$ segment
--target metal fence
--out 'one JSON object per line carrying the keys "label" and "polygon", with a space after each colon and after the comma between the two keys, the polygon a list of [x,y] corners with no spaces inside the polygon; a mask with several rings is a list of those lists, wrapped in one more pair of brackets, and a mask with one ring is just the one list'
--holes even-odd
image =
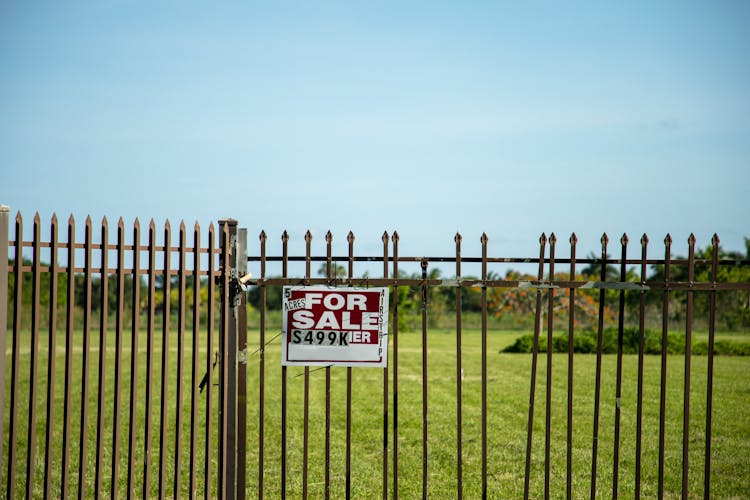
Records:
{"label": "metal fence", "polygon": [[[419,439],[422,444],[420,490],[423,498],[430,496],[430,466],[435,461],[428,446],[432,412],[443,412],[445,408],[430,409],[428,395],[431,385],[428,374],[429,290],[433,287],[453,287],[456,291],[455,324],[455,421],[454,496],[464,497],[464,464],[467,459],[464,436],[466,405],[463,395],[463,357],[462,290],[481,287],[481,468],[479,492],[487,498],[491,452],[488,448],[488,416],[492,409],[488,403],[488,335],[492,334],[488,324],[488,289],[525,289],[535,294],[534,321],[525,452],[515,458],[526,463],[522,477],[524,498],[541,495],[530,491],[534,469],[532,465],[536,414],[538,357],[542,354],[546,364],[544,390],[543,496],[574,498],[582,494],[573,492],[574,408],[583,404],[574,402],[574,370],[575,302],[582,289],[593,289],[599,292],[595,379],[590,452],[589,493],[592,499],[603,494],[597,480],[604,466],[611,469],[612,498],[619,495],[621,478],[633,483],[636,498],[642,495],[644,344],[647,293],[662,294],[659,415],[659,434],[646,436],[648,440],[658,439],[657,496],[664,497],[666,440],[668,335],[673,294],[684,294],[684,346],[683,367],[681,496],[696,495],[688,483],[690,446],[698,436],[691,432],[691,358],[695,294],[706,294],[709,300],[707,371],[705,399],[699,403],[705,439],[703,459],[703,493],[707,499],[711,493],[712,416],[717,294],[734,291],[750,292],[750,282],[719,280],[719,269],[749,266],[748,259],[719,259],[719,238],[710,241],[712,258],[695,258],[695,237],[689,236],[687,258],[673,258],[671,235],[649,256],[649,238],[642,236],[637,257],[628,256],[629,238],[624,234],[616,247],[619,257],[609,257],[611,245],[606,234],[601,239],[601,256],[582,258],[576,256],[577,238],[571,235],[566,258],[557,257],[560,249],[555,235],[540,237],[538,256],[518,258],[488,257],[489,239],[484,233],[473,248],[476,256],[464,256],[462,235],[455,235],[455,255],[431,257],[406,257],[399,255],[399,234],[382,234],[382,254],[375,256],[355,256],[353,233],[347,235],[348,252],[344,255],[333,255],[331,232],[325,234],[323,248],[313,254],[311,232],[304,234],[305,254],[289,255],[289,234],[283,232],[280,255],[266,255],[267,234],[260,233],[258,251],[248,259],[260,267],[260,276],[249,283],[261,287],[257,350],[267,348],[276,338],[267,339],[266,287],[287,285],[372,286],[392,286],[392,309],[390,367],[382,370],[382,425],[381,496],[397,498],[400,494],[399,477],[405,472],[400,464],[402,438]],[[399,287],[412,287],[421,290],[421,436],[400,428],[400,387],[402,365],[399,360]],[[550,472],[560,465],[551,463],[551,419],[553,376],[553,306],[562,294],[568,297],[567,356],[561,375],[567,371],[565,491],[551,491]],[[618,342],[614,399],[614,414],[612,464],[601,464],[599,446],[601,427],[603,314],[608,289],[616,294]],[[352,495],[352,369],[347,367],[345,403],[346,409],[344,487],[332,494],[331,461],[331,367],[325,368],[325,385],[324,458],[322,496]],[[623,383],[637,384],[634,465],[628,478],[621,473],[621,400]],[[625,295],[634,293],[639,299],[638,327],[637,380],[623,381],[623,343]],[[264,437],[266,380],[265,359],[258,357],[258,422],[257,483],[253,488],[261,498],[265,489],[264,476],[268,471]],[[281,391],[280,424],[280,497],[287,496],[289,371],[281,366]],[[305,499],[309,493],[310,394],[311,369],[304,368],[302,442],[301,489],[294,488]],[[490,265],[536,265],[536,279],[497,279],[497,273],[488,272]],[[455,266],[455,278],[430,280],[428,270],[434,265]],[[354,266],[382,264],[382,276],[355,277]],[[600,279],[582,279],[576,270],[587,265],[601,266]],[[406,265],[419,265],[421,277],[405,277],[399,270]],[[710,267],[710,275],[707,281],[695,281],[695,266]],[[461,275],[467,263],[481,267],[480,276],[471,278]],[[662,267],[662,279],[648,277],[648,266]],[[304,273],[291,277],[289,271],[290,265],[304,266]],[[313,277],[312,266],[325,266],[325,277]],[[546,319],[546,353],[540,353],[540,342]],[[638,275],[635,281],[625,280],[628,268],[636,268]],[[567,265],[568,279],[560,279],[556,266]],[[686,271],[682,280],[672,278],[676,266]],[[336,276],[335,266],[346,266],[346,277]],[[608,276],[608,267],[615,266],[620,278]],[[266,268],[277,265],[275,277]]]}
{"label": "metal fence", "polygon": [[236,230],[236,221],[220,221],[218,236],[212,223],[203,241],[199,224],[189,229],[181,222],[175,244],[169,221],[159,231],[152,220],[143,235],[138,219],[128,231],[121,218],[112,232],[105,217],[95,232],[90,216],[84,223],[82,239],[75,233],[78,228],[72,215],[63,228],[54,215],[44,238],[38,213],[33,220],[32,239],[24,240],[23,216],[16,215],[13,238],[9,238],[9,208],[3,206],[0,213],[0,424],[3,431],[3,449],[0,455],[4,497],[55,497],[128,497],[203,496],[207,498],[234,496],[235,441],[235,423],[227,424],[226,416],[236,399],[225,391],[236,372],[223,363],[218,373],[219,395],[213,389],[216,343],[215,325],[219,326],[218,350],[229,360],[227,337],[236,331],[236,309],[229,304],[230,282],[223,263],[229,261],[230,233]]}
{"label": "metal fence", "polygon": [[[398,479],[404,475],[404,437],[421,442],[419,493],[426,499],[431,493],[431,420],[436,410],[429,405],[428,346],[431,288],[448,287],[455,289],[454,448],[452,471],[455,497],[471,496],[465,489],[467,411],[479,416],[479,493],[491,497],[490,415],[497,407],[488,403],[490,318],[488,291],[497,288],[528,291],[534,295],[533,341],[528,382],[528,411],[524,451],[514,458],[523,464],[523,497],[537,496],[533,485],[541,481],[545,498],[563,494],[552,490],[551,474],[560,467],[552,462],[553,334],[556,329],[552,311],[561,296],[568,298],[566,363],[565,496],[574,496],[574,411],[582,405],[574,400],[575,302],[584,289],[598,290],[598,322],[588,483],[591,498],[603,495],[597,481],[602,469],[600,453],[604,310],[607,290],[617,295],[618,338],[611,474],[612,497],[618,496],[620,479],[633,481],[636,498],[642,495],[644,339],[647,293],[662,293],[659,418],[658,445],[657,494],[664,496],[667,400],[667,342],[672,294],[684,294],[684,365],[683,369],[681,493],[689,496],[690,445],[696,441],[691,420],[691,352],[696,294],[708,296],[708,342],[704,420],[703,493],[707,499],[711,493],[712,417],[717,294],[750,291],[750,281],[720,281],[719,269],[749,266],[750,260],[718,258],[719,239],[711,240],[712,258],[695,258],[695,237],[688,238],[688,258],[673,259],[669,235],[650,257],[648,237],[642,237],[638,258],[629,257],[627,235],[619,241],[619,258],[610,258],[607,235],[601,239],[601,256],[577,258],[575,234],[570,238],[567,256],[561,259],[556,236],[540,237],[537,257],[489,257],[489,239],[485,234],[465,257],[461,234],[455,236],[455,255],[431,257],[400,257],[398,233],[382,234],[382,254],[371,256],[355,255],[355,235],[347,234],[347,254],[333,255],[333,234],[325,234],[323,250],[313,253],[313,235],[306,232],[304,252],[290,256],[288,233],[282,234],[280,255],[267,255],[267,234],[260,233],[258,251],[247,250],[246,233],[232,220],[219,221],[219,235],[210,224],[204,244],[198,223],[189,231],[181,223],[176,247],[168,222],[159,235],[151,221],[146,243],[137,220],[128,239],[123,221],[119,220],[114,243],[105,218],[96,243],[90,218],[85,221],[83,241],[77,240],[75,219],[68,219],[67,236],[61,242],[57,217],[51,219],[48,238],[43,238],[40,218],[34,217],[32,239],[25,241],[22,216],[16,216],[13,238],[9,237],[9,210],[0,209],[0,422],[3,433],[0,467],[6,498],[31,497],[42,491],[45,497],[190,496],[244,498],[246,494],[350,497],[355,487],[352,472],[359,458],[353,447],[353,368],[346,368],[344,400],[332,396],[332,368],[326,366],[322,382],[305,366],[301,388],[286,367],[266,363],[266,354],[277,340],[266,305],[269,288],[285,285],[391,286],[390,367],[381,370],[381,408],[374,410],[380,427],[379,492],[368,490],[368,496],[408,496]],[[403,370],[416,368],[400,364],[399,291],[404,286],[420,292],[420,431],[401,428]],[[635,459],[631,477],[621,474],[621,397],[623,381],[623,343],[625,297],[634,293],[639,298]],[[465,328],[462,313],[463,294],[470,288],[480,290],[480,396],[476,404],[467,402],[464,392]],[[311,489],[311,410],[320,411],[310,393],[317,381],[324,385],[323,431],[320,488]],[[538,425],[537,367],[540,354],[545,362],[543,467],[535,467]],[[488,268],[503,265],[535,265],[536,279],[501,279]],[[258,326],[247,339],[246,286],[256,287],[259,294]],[[297,398],[301,407],[301,441],[290,442],[291,420],[289,402]],[[428,270],[435,265],[455,267],[454,278],[432,279]],[[599,280],[581,279],[577,272],[584,264],[602,267]],[[332,408],[343,413],[344,431],[332,433]],[[247,367],[257,362],[257,386],[248,387]],[[380,274],[355,277],[355,266],[382,269]],[[709,280],[695,281],[696,265],[710,268]],[[662,268],[659,280],[648,277],[649,265]],[[671,278],[676,266],[687,270],[682,281]],[[418,276],[404,276],[404,266],[418,266]],[[248,263],[260,269],[254,280],[245,273]],[[325,276],[313,277],[312,263],[323,266]],[[463,276],[467,265],[481,270],[476,277]],[[640,272],[635,282],[625,279],[629,267]],[[560,279],[556,266],[567,266],[568,279]],[[619,280],[607,275],[608,265],[618,268]],[[331,470],[343,468],[343,481],[331,477]],[[301,456],[299,467],[289,464],[292,452]],[[546,354],[539,343],[546,326]],[[336,266],[346,266],[346,277],[336,274]],[[343,465],[336,451],[343,444]],[[289,478],[292,467],[301,477]]]}

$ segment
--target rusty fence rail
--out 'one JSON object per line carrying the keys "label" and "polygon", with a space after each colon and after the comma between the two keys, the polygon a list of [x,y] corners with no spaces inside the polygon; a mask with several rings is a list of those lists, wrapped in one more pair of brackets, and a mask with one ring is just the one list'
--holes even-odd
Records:
{"label": "rusty fence rail", "polygon": [[0,212],[0,379],[10,376],[8,395],[3,388],[0,395],[0,420],[5,446],[0,454],[0,473],[4,498],[43,496],[47,498],[140,497],[224,497],[227,490],[225,460],[226,426],[216,422],[222,400],[214,389],[217,336],[227,329],[229,287],[221,286],[232,224],[221,220],[218,235],[212,223],[204,233],[197,223],[190,229],[181,223],[175,236],[168,220],[161,229],[152,220],[144,232],[138,220],[128,229],[121,218],[113,229],[105,217],[96,228],[88,216],[81,229],[72,216],[62,225],[54,214],[45,230],[38,214],[33,219],[31,240],[24,240],[24,220],[19,213],[10,232],[9,209],[3,206]]}
{"label": "rusty fence rail", "polygon": [[[557,296],[568,296],[567,361],[565,497],[572,498],[573,467],[574,359],[573,342],[576,331],[575,304],[581,289],[599,290],[596,364],[590,459],[590,498],[603,495],[596,481],[602,469],[599,456],[600,415],[602,392],[602,373],[605,291],[614,290],[616,295],[618,341],[615,390],[614,443],[611,466],[612,498],[619,496],[619,479],[633,481],[636,498],[641,496],[645,305],[646,292],[654,291],[663,293],[662,322],[661,387],[659,415],[658,496],[664,496],[664,483],[667,352],[671,293],[686,294],[684,329],[685,339],[682,444],[682,496],[688,497],[688,462],[691,433],[690,410],[691,345],[693,322],[693,295],[707,293],[710,300],[708,368],[705,421],[704,494],[707,499],[711,491],[711,461],[713,361],[717,292],[750,291],[750,282],[729,282],[717,280],[719,267],[750,266],[748,259],[719,259],[719,237],[711,240],[712,258],[695,258],[695,238],[690,235],[688,258],[672,258],[670,235],[655,256],[649,256],[649,240],[645,234],[640,241],[639,257],[628,256],[629,237],[623,235],[617,248],[620,257],[610,257],[611,246],[606,233],[601,239],[601,256],[582,258],[576,256],[577,239],[574,233],[570,238],[568,257],[558,257],[559,247],[555,234],[540,237],[538,256],[530,258],[488,257],[489,238],[482,234],[477,258],[463,255],[462,235],[455,235],[455,255],[444,257],[404,257],[399,255],[399,234],[383,233],[381,256],[355,256],[353,233],[347,234],[347,254],[334,256],[330,231],[323,237],[325,249],[313,254],[311,232],[305,233],[305,255],[289,255],[289,233],[282,233],[280,255],[267,255],[267,233],[260,233],[258,251],[247,259],[258,266],[261,274],[247,284],[259,286],[261,307],[256,350],[261,352],[278,337],[268,338],[266,299],[268,287],[281,285],[392,286],[390,368],[383,371],[381,497],[399,497],[400,452],[399,361],[399,286],[421,289],[421,361],[422,421],[421,495],[428,498],[431,458],[428,446],[429,419],[428,392],[431,383],[427,374],[428,296],[429,287],[456,287],[455,336],[455,433],[455,497],[464,497],[464,421],[462,331],[462,290],[481,287],[481,495],[488,497],[488,431],[488,368],[488,290],[494,288],[525,289],[536,295],[525,454],[516,458],[525,463],[523,496],[528,499],[533,471],[532,462],[538,357],[543,354],[546,364],[543,472],[544,498],[562,496],[562,491],[551,491],[551,409],[553,367],[552,340],[555,327],[552,311]],[[639,295],[638,322],[639,339],[637,380],[626,383],[637,384],[635,468],[626,479],[620,471],[621,396],[623,384],[623,351],[624,309],[626,293]],[[288,486],[288,408],[289,388],[287,367],[281,366],[281,415],[268,415],[265,402],[268,373],[263,355],[259,362],[258,387],[258,406],[256,483],[248,487],[263,498],[268,465],[265,421],[280,418],[280,497],[286,498]],[[304,368],[304,379],[301,481],[301,496],[309,497],[310,369]],[[352,490],[352,368],[347,368],[346,385],[344,494],[349,498]],[[325,498],[331,497],[331,404],[330,367],[325,368],[324,474],[321,480]],[[498,279],[487,267],[499,264],[537,265],[536,279]],[[428,267],[437,264],[455,265],[455,277],[447,279],[428,278]],[[355,277],[354,265],[382,265],[382,276],[371,275]],[[585,265],[601,266],[601,277],[582,280],[576,271]],[[711,267],[710,280],[695,282],[695,265]],[[480,265],[480,277],[462,277],[462,264]],[[400,264],[420,265],[421,276],[401,274]],[[687,269],[687,280],[672,280],[670,273],[677,265]],[[648,266],[661,266],[664,279],[648,278]],[[290,277],[290,264],[304,265],[304,274]],[[568,265],[568,279],[561,279],[555,265]],[[546,354],[539,347],[546,316]],[[626,271],[633,266],[639,274],[635,280],[626,280]],[[320,266],[319,277],[313,277],[313,262]],[[614,265],[619,276],[614,278],[606,271]],[[278,264],[280,272],[273,275],[267,269]],[[545,316],[543,296],[547,298]]]}

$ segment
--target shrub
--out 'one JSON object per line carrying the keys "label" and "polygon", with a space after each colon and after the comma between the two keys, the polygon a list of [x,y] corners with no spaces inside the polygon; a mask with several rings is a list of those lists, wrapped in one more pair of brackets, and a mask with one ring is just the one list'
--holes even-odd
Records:
{"label": "shrub", "polygon": [[[574,334],[574,352],[590,354],[597,352],[597,332],[592,330],[582,330]],[[714,354],[721,355],[750,356],[750,343],[721,340],[714,343]],[[644,330],[644,354],[660,354],[662,349],[662,335],[660,331],[650,330]],[[638,353],[639,333],[638,328],[624,328],[623,333],[623,354],[634,354]],[[533,334],[526,334],[516,339],[516,341],[501,351],[511,353],[531,353],[533,349]],[[607,354],[617,354],[618,336],[618,331],[614,328],[606,328],[602,334],[602,353]],[[685,338],[683,333],[669,333],[667,337],[667,354],[685,354]],[[568,335],[555,335],[552,342],[553,352],[564,353],[568,351]],[[708,351],[708,342],[703,341],[692,344],[692,353],[698,355],[706,355]],[[547,343],[545,334],[540,333],[539,344],[539,352],[546,352]]]}

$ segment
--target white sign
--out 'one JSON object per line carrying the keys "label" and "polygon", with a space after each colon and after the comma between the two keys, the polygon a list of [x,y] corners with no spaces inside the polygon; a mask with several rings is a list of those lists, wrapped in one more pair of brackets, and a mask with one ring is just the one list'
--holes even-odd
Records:
{"label": "white sign", "polygon": [[335,288],[324,286],[312,286],[304,287],[284,286],[283,291],[283,318],[282,365],[331,366],[358,366],[387,367],[388,341],[388,288]]}

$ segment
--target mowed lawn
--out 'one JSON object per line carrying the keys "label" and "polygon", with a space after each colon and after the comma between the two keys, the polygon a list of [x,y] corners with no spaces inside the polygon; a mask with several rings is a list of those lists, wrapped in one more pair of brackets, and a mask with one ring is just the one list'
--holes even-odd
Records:
{"label": "mowed lawn", "polygon": [[[488,496],[492,498],[519,498],[523,492],[531,360],[529,354],[502,354],[498,351],[526,332],[489,331],[487,352]],[[750,357],[715,357],[711,493],[715,498],[750,497],[750,376]],[[404,499],[421,495],[423,461],[421,331],[398,334],[398,394],[394,394],[394,352],[391,338],[387,430],[388,488],[393,489],[394,425],[398,430],[398,490]],[[456,337],[454,330],[430,330],[428,334],[428,491],[430,498],[454,498],[457,492]],[[354,498],[380,497],[383,481],[383,369],[353,368],[351,485]],[[463,331],[463,458],[463,491],[466,498],[481,497],[481,333],[475,329]],[[596,355],[576,355],[574,360],[573,429],[573,497],[588,497],[591,480],[591,459]],[[265,496],[277,499],[281,486],[281,387],[280,338],[274,339],[265,349],[264,461],[262,466]],[[684,356],[668,356],[667,385],[665,491],[670,498],[681,494]],[[645,356],[642,494],[649,498],[657,495],[660,356]],[[704,476],[707,356],[692,356],[689,477],[691,497],[703,497]],[[564,496],[566,472],[567,355],[554,354],[553,361],[551,424],[551,492],[554,497]],[[287,371],[287,494],[294,499],[302,494],[304,368],[291,366]],[[619,495],[634,495],[636,425],[637,355],[624,355],[621,412]],[[314,499],[324,496],[325,460],[325,369],[310,370],[308,494]],[[601,497],[612,495],[615,400],[616,355],[603,356],[597,487]],[[247,496],[256,497],[259,475],[260,370],[259,331],[251,327],[248,347]],[[338,499],[345,496],[346,368],[334,367],[331,371],[331,496]],[[173,491],[176,426],[177,335],[174,330],[169,338],[165,437],[165,491],[171,496]],[[146,334],[142,330],[138,340],[138,365],[135,425],[134,489],[139,496],[143,486],[146,405]],[[539,354],[536,389],[531,497],[543,497],[546,354]],[[127,489],[130,388],[130,334],[122,337],[122,375],[117,486],[122,495]],[[29,335],[25,333],[21,343],[16,482],[19,495],[25,486],[26,435],[29,406]],[[158,495],[162,341],[158,331],[154,344],[149,496]],[[85,497],[93,496],[96,443],[98,331],[92,335],[89,379]],[[78,485],[81,396],[82,334],[78,332],[74,343],[71,406],[71,464],[68,470],[73,493]],[[180,494],[188,497],[192,337],[189,328],[184,337]],[[64,339],[61,331],[57,343],[52,474],[53,492],[59,491],[61,479],[64,384]],[[40,496],[43,487],[47,346],[46,334],[40,334],[34,496]],[[113,449],[115,335],[108,335],[104,415],[105,428],[103,484],[109,492]],[[199,398],[197,429],[197,486],[202,492],[205,437],[205,391]],[[8,430],[10,415],[10,340],[6,354],[6,385],[2,496],[7,482]],[[212,477],[216,482],[217,390],[214,386]],[[205,332],[200,332],[198,381],[204,375],[206,359]],[[279,331],[269,327],[265,339],[270,342]],[[394,395],[398,402],[398,415],[394,414]]]}
{"label": "mowed lawn", "polygon": [[[519,332],[489,332],[487,353],[488,489],[489,498],[518,498],[523,492],[531,362],[531,355],[498,353],[518,336]],[[716,357],[715,361],[712,457],[712,494],[716,497],[748,497],[750,473],[750,379],[744,375],[750,367],[750,358]],[[428,332],[428,493],[435,498],[454,498],[457,492],[456,350],[455,331],[435,330]],[[421,332],[399,334],[398,387],[398,485],[400,494],[409,499],[422,493],[422,393]],[[370,497],[382,490],[383,410],[383,370],[362,368],[353,370],[352,453],[352,488],[355,496]],[[474,330],[463,332],[463,487],[466,498],[481,497],[481,333]],[[576,355],[574,360],[573,497],[589,496],[590,482],[596,355]],[[667,385],[665,490],[669,496],[679,496],[681,489],[684,356],[668,356]],[[642,494],[650,498],[657,494],[660,356],[645,356]],[[265,483],[274,496],[279,492],[280,351],[276,342],[266,350]],[[619,493],[630,497],[634,491],[637,379],[637,355],[623,359]],[[567,355],[554,354],[553,358],[551,466],[551,492],[564,497],[566,472]],[[707,356],[692,357],[690,448],[690,496],[702,497],[705,444]],[[612,494],[615,403],[616,355],[603,357],[597,490],[606,498]],[[309,493],[316,497],[324,493],[324,465],[325,369],[310,373],[310,424]],[[331,485],[333,497],[343,496],[345,485],[345,436],[346,368],[331,368]],[[302,420],[303,368],[288,368],[288,493],[300,495],[302,478]],[[531,497],[543,497],[546,354],[539,354],[535,408]],[[389,482],[393,480],[393,354],[391,350],[389,377]],[[250,370],[249,425],[254,430],[258,424],[257,387],[258,373]],[[257,463],[257,437],[250,433],[249,464]],[[250,364],[257,368],[257,357]]]}

